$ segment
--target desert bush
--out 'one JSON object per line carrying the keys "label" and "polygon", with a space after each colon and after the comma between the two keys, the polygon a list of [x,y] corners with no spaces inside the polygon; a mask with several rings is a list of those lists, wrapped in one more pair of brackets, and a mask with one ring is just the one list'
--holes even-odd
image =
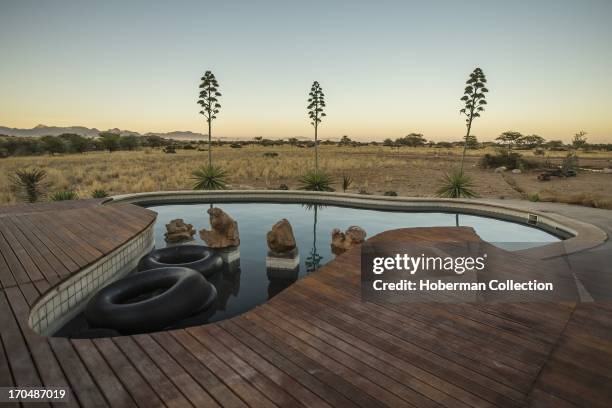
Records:
{"label": "desert bush", "polygon": [[204,166],[196,170],[192,174],[192,179],[196,181],[192,189],[197,190],[219,190],[226,189],[227,185],[226,182],[227,176],[227,172],[222,168],[209,165],[210,166]]}
{"label": "desert bush", "polygon": [[280,184],[278,188],[278,190],[285,190],[283,191],[289,190],[289,188],[287,184]]}
{"label": "desert bush", "polygon": [[525,158],[520,153],[509,151],[499,151],[494,154],[486,154],[481,157],[479,164],[481,168],[495,168],[503,166],[510,170],[515,169],[528,170],[542,166],[540,162],[536,160],[532,160]]}
{"label": "desert bush", "polygon": [[544,150],[540,148],[536,148],[533,153],[534,155],[539,156],[544,156],[545,152]]}
{"label": "desert bush", "polygon": [[170,154],[175,154],[176,152],[176,150],[174,146],[168,146],[163,149],[164,154],[165,153]]}
{"label": "desert bush", "polygon": [[394,191],[386,191],[384,194],[384,196],[398,196],[398,194]]}
{"label": "desert bush", "polygon": [[46,186],[43,181],[47,176],[47,171],[37,168],[32,169],[17,170],[13,176],[11,176],[11,181],[13,188],[17,190],[20,197],[31,203],[39,201],[44,195],[44,190]]}
{"label": "desert bush", "polygon": [[91,196],[93,198],[104,198],[109,196],[109,195],[105,190],[99,189],[97,189],[92,191]]}
{"label": "desert bush", "polygon": [[343,192],[346,192],[347,189],[349,189],[353,182],[353,180],[351,176],[349,175],[343,175],[342,180],[342,184]]}
{"label": "desert bush", "polygon": [[514,152],[503,151],[499,151],[494,154],[486,154],[481,158],[479,163],[481,168],[495,168],[499,167],[504,166],[509,169],[519,168],[521,159],[521,154]]}
{"label": "desert bush", "polygon": [[472,190],[473,182],[470,176],[466,175],[462,170],[455,169],[450,172],[445,174],[442,180],[441,185],[437,191],[437,196],[448,198],[470,198],[477,197],[477,194]]}
{"label": "desert bush", "polygon": [[579,166],[579,161],[578,156],[574,153],[569,153],[563,160],[561,166],[561,171],[563,175],[567,176],[573,173],[575,175],[578,170]]}
{"label": "desert bush", "polygon": [[363,195],[370,195],[370,194],[365,187],[360,187],[358,190],[358,194]]}
{"label": "desert bush", "polygon": [[78,194],[73,190],[64,190],[62,191],[58,191],[54,193],[50,196],[50,200],[53,201],[59,201],[74,200],[78,199]]}
{"label": "desert bush", "polygon": [[333,178],[323,170],[315,170],[308,172],[299,178],[300,188],[301,190],[318,191],[333,191],[335,190],[331,187],[335,182]]}
{"label": "desert bush", "polygon": [[239,143],[231,143],[230,146],[232,148],[242,148],[242,145]]}
{"label": "desert bush", "polygon": [[265,157],[269,157],[273,158],[274,157],[278,157],[279,155],[278,153],[274,152],[267,152],[263,153],[264,158]]}

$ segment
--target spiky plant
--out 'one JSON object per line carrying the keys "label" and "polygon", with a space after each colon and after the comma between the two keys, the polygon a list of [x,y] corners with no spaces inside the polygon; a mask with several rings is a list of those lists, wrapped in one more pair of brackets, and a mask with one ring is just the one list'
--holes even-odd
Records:
{"label": "spiky plant", "polygon": [[218,91],[219,85],[214,74],[208,70],[201,79],[199,98],[197,102],[201,107],[202,109],[199,113],[205,117],[208,125],[208,166],[212,166],[212,155],[211,151],[212,133],[212,122],[216,117],[219,112],[220,104],[217,98],[223,95]]}
{"label": "spiky plant", "polygon": [[315,148],[315,171],[318,171],[318,128],[319,124],[326,115],[324,112],[325,105],[324,94],[322,89],[318,81],[314,81],[310,90],[307,109],[309,117],[314,128]]}
{"label": "spiky plant", "polygon": [[34,168],[32,169],[18,170],[10,177],[13,187],[18,190],[21,197],[26,201],[32,203],[39,201],[40,199],[44,197],[44,190],[46,186],[44,180],[47,175],[46,171],[38,168]]}
{"label": "spiky plant", "polygon": [[313,170],[315,171],[310,171],[300,177],[299,181],[300,185],[299,189],[303,190],[316,191],[333,191],[333,188],[331,186],[335,181],[330,175],[325,172],[321,170]]}
{"label": "spiky plant", "polygon": [[203,166],[192,173],[192,179],[196,181],[192,189],[197,190],[221,190],[226,189],[227,185],[226,182],[227,172],[221,168],[212,166]]}
{"label": "spiky plant", "polygon": [[105,198],[109,196],[109,195],[105,190],[99,189],[95,189],[97,190],[92,191],[91,196],[93,198]]}
{"label": "spiky plant", "polygon": [[62,191],[59,191],[54,193],[50,196],[50,200],[53,201],[59,201],[74,200],[78,199],[78,195],[75,191],[71,190],[66,190]]}
{"label": "spiky plant", "polygon": [[489,92],[485,85],[487,81],[482,69],[477,67],[470,75],[466,82],[466,86],[464,90],[464,94],[461,99],[464,103],[464,108],[460,109],[460,114],[464,114],[466,117],[466,125],[467,129],[462,157],[460,170],[463,171],[465,156],[473,121],[475,118],[480,117],[481,112],[485,110],[484,105],[487,105],[485,94]]}
{"label": "spiky plant", "polygon": [[472,190],[473,184],[472,178],[459,169],[454,169],[450,172],[445,174],[442,180],[442,183],[440,187],[437,191],[437,196],[448,198],[472,198],[477,197],[477,194]]}
{"label": "spiky plant", "polygon": [[342,185],[343,191],[344,193],[352,185],[353,181],[352,177],[349,175],[343,175]]}

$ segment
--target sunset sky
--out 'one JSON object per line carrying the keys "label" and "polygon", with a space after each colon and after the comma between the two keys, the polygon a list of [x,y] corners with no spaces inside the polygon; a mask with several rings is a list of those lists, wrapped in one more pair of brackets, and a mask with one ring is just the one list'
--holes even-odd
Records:
{"label": "sunset sky", "polygon": [[313,79],[320,82],[326,95],[328,116],[319,129],[321,138],[338,138],[344,134],[363,140],[394,138],[416,131],[433,140],[458,140],[465,131],[464,120],[458,113],[465,80],[477,65],[487,74],[490,90],[487,110],[474,125],[474,134],[486,141],[509,129],[553,139],[569,140],[579,129],[588,132],[589,142],[612,142],[612,1],[415,1],[129,1],[58,1],[0,0],[0,125],[30,129],[40,123],[52,126],[80,125],[102,129],[117,127],[141,132],[187,130],[205,133],[207,127],[196,103],[200,76],[210,68],[220,82],[222,108],[212,132],[218,137],[288,137],[312,135],[306,111],[307,94]]}

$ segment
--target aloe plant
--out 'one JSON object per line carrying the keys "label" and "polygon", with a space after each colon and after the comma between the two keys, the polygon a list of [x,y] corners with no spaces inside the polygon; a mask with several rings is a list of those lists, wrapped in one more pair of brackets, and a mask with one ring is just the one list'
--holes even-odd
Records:
{"label": "aloe plant", "polygon": [[196,181],[192,189],[197,190],[222,190],[227,188],[226,180],[227,176],[227,172],[223,168],[210,166],[204,166],[196,170],[192,173],[193,177],[191,178]]}
{"label": "aloe plant", "polygon": [[47,176],[46,171],[38,168],[33,169],[17,170],[10,178],[13,185],[17,190],[20,190],[20,195],[28,202],[33,203],[38,201],[44,197],[44,190],[46,186],[44,180]]}
{"label": "aloe plant", "polygon": [[335,182],[333,178],[322,170],[316,171],[310,171],[303,175],[299,180],[301,190],[320,191],[333,191],[332,185]]}
{"label": "aloe plant", "polygon": [[65,191],[60,191],[56,192],[50,196],[50,200],[53,201],[59,201],[74,200],[78,199],[78,195],[75,191],[71,190],[63,190]]}
{"label": "aloe plant", "polygon": [[472,178],[464,173],[462,170],[455,169],[450,172],[445,174],[442,181],[442,184],[437,191],[437,195],[440,197],[451,198],[470,198],[477,197],[477,194],[472,190],[473,184]]}

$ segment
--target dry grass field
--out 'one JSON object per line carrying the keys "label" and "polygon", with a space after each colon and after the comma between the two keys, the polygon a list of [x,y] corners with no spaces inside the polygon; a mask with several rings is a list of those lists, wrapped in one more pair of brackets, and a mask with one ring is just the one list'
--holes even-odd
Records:
{"label": "dry grass field", "polygon": [[[93,190],[102,189],[111,194],[160,190],[190,189],[193,184],[190,173],[197,167],[206,164],[207,151],[177,150],[177,154],[166,154],[159,150],[124,151],[111,153],[103,152],[55,156],[13,157],[0,160],[0,203],[12,203],[19,200],[12,188],[9,177],[15,170],[36,167],[45,169],[47,173],[48,192],[71,189],[76,190],[81,198],[89,197]],[[354,181],[348,192],[364,191],[373,194],[382,194],[387,191],[394,191],[403,196],[434,196],[441,176],[459,162],[461,149],[411,148],[405,147],[400,149],[378,146],[356,147],[344,147],[321,145],[320,150],[320,165],[338,179],[336,189],[342,191],[341,180],[343,175],[350,175]],[[500,198],[522,198],[538,196],[540,200],[566,202],[612,209],[612,174],[582,172],[576,177],[565,179],[555,178],[548,182],[537,182],[535,171],[518,174],[505,173],[505,178],[491,170],[478,168],[477,161],[488,150],[469,151],[466,170],[474,178],[476,191],[481,197]],[[246,146],[239,149],[224,147],[213,147],[213,162],[229,171],[229,186],[234,189],[277,188],[281,184],[287,184],[291,189],[298,188],[297,178],[314,165],[314,149],[289,146]],[[597,152],[589,153],[580,153],[580,165],[596,168],[612,167],[612,153]],[[566,152],[553,152],[537,159],[559,162]],[[277,152],[279,157],[264,157],[265,152]],[[524,152],[524,156],[531,157],[531,152]]]}

